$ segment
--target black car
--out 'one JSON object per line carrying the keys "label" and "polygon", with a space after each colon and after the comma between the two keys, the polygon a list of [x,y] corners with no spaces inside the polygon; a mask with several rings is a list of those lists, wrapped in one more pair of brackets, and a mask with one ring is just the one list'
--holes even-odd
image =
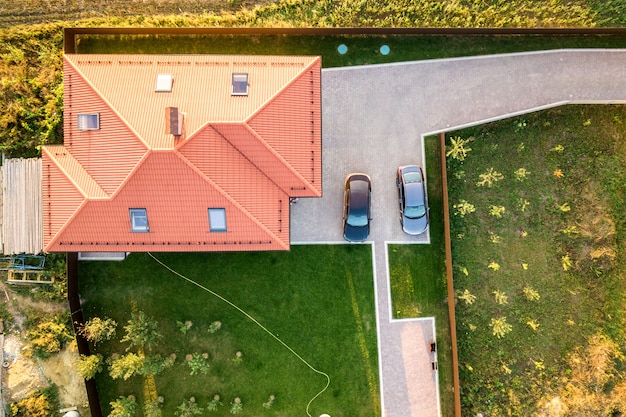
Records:
{"label": "black car", "polygon": [[371,178],[366,174],[358,173],[348,174],[345,182],[344,193],[343,228],[343,234],[345,239],[352,242],[360,242],[364,241],[368,238],[370,230],[371,210]]}
{"label": "black car", "polygon": [[423,172],[420,166],[414,165],[407,165],[398,168],[396,181],[398,189],[400,212],[400,221],[404,232],[411,235],[419,235],[427,230],[429,222],[429,212],[426,189]]}

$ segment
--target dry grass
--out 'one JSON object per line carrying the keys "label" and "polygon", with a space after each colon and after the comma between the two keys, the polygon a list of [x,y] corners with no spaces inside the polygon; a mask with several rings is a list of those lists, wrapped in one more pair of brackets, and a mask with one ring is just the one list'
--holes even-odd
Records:
{"label": "dry grass", "polygon": [[276,2],[278,0],[9,0],[0,2],[0,28],[13,26],[19,24],[35,24],[59,20],[72,21],[89,18],[136,15],[204,14],[213,13],[218,14],[235,12],[244,8],[252,8],[257,5],[265,5]]}

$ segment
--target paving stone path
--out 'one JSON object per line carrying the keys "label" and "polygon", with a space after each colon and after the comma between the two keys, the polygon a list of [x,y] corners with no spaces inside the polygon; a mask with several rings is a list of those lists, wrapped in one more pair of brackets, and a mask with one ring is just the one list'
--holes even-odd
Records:
{"label": "paving stone path", "polygon": [[371,236],[374,256],[380,374],[383,417],[437,417],[440,413],[436,372],[432,370],[433,355],[428,342],[434,338],[434,319],[416,320],[392,320],[386,250],[388,243],[429,243],[429,236],[411,237],[403,234],[398,223],[395,182],[396,166],[413,163],[424,165],[423,135],[487,122],[560,105],[574,103],[626,103],[626,50],[585,50],[565,50],[411,62],[392,64],[324,69],[322,75],[323,125],[323,197],[319,199],[301,199],[291,209],[291,240],[295,243],[343,243],[341,233],[342,189],[345,176],[351,172],[366,172],[373,178],[373,220]]}

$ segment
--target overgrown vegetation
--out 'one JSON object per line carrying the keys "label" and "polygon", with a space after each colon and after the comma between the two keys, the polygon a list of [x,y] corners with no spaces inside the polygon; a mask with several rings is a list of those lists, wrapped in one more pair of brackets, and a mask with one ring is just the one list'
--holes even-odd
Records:
{"label": "overgrown vegetation", "polygon": [[59,404],[58,391],[56,386],[52,385],[44,390],[39,390],[34,392],[30,395],[23,399],[10,405],[8,412],[10,417],[58,417]]}
{"label": "overgrown vegetation", "polygon": [[[626,384],[621,346],[626,342],[623,235],[626,230],[626,147],[623,140],[626,135],[626,106],[567,106],[456,132],[450,136],[473,140],[463,161],[449,153],[448,162],[452,228],[455,287],[458,295],[457,328],[464,413],[493,415],[588,415],[607,416],[626,411],[622,393]],[[471,205],[475,210],[461,212],[461,201]]]}

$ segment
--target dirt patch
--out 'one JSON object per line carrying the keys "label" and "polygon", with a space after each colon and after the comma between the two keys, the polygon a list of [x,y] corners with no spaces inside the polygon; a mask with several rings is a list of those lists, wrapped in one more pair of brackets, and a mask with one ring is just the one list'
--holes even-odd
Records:
{"label": "dirt patch", "polygon": [[61,406],[63,408],[67,408],[76,406],[81,416],[89,416],[88,410],[89,406],[84,381],[77,373],[75,364],[78,359],[79,355],[73,344],[67,348],[45,361],[42,361],[41,367],[46,377],[54,384],[58,387]]}
{"label": "dirt patch", "polygon": [[5,395],[6,402],[16,402],[26,397],[34,391],[48,386],[48,382],[45,377],[42,371],[34,361],[22,354],[22,345],[18,338],[13,335],[5,336],[4,351],[4,359],[3,368],[6,369],[4,381]]}
{"label": "dirt patch", "polygon": [[62,408],[77,407],[81,416],[90,416],[84,380],[77,374],[75,365],[79,355],[73,342],[59,353],[45,360],[34,359],[24,354],[25,345],[19,335],[25,334],[26,310],[31,309],[48,314],[56,314],[67,309],[63,303],[49,303],[32,299],[26,296],[14,293],[3,284],[0,284],[0,293],[7,303],[8,311],[13,317],[14,326],[10,333],[3,334],[2,352],[3,358],[1,379],[5,404],[19,401],[37,390],[45,388],[53,384],[58,388],[60,402]]}

